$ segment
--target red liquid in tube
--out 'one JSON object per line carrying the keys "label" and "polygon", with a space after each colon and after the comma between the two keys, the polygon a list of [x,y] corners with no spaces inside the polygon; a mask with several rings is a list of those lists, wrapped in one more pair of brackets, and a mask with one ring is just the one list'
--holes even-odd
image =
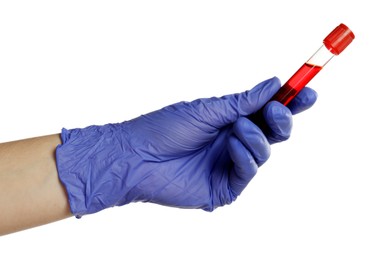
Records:
{"label": "red liquid in tube", "polygon": [[314,65],[306,63],[281,87],[281,89],[273,96],[272,100],[278,101],[284,105],[287,105],[304,87],[322,68],[321,66]]}

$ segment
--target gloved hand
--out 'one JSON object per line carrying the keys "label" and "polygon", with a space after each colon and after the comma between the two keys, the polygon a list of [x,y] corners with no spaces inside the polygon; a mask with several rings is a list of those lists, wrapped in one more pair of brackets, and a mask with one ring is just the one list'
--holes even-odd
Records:
{"label": "gloved hand", "polygon": [[101,126],[92,126],[82,129],[63,130],[61,136],[63,144],[58,146],[56,150],[57,167],[60,179],[66,188],[72,213],[78,217],[99,211],[105,208],[139,201],[184,208],[199,208],[209,211],[234,201],[255,175],[259,167],[269,158],[270,152],[269,140],[273,143],[287,139],[290,134],[292,123],[291,113],[303,111],[313,105],[316,99],[316,93],[308,87],[304,89],[288,108],[275,101],[268,103],[264,110],[265,118],[271,131],[266,137],[254,123],[244,117],[263,107],[281,86],[278,78],[272,78],[259,84],[252,90],[219,98],[198,99],[192,102],[181,102],[126,122]]}

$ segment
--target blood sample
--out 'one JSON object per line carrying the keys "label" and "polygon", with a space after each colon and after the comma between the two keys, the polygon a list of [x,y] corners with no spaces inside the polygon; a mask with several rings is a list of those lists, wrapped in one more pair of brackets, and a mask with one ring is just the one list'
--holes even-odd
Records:
{"label": "blood sample", "polygon": [[[323,40],[323,44],[311,57],[280,89],[271,99],[279,102],[286,106],[305,86],[335,55],[339,55],[352,41],[355,37],[352,31],[344,24],[340,24]],[[258,111],[256,114],[248,116],[250,119],[262,128],[263,124],[262,111]]]}
{"label": "blood sample", "polygon": [[285,105],[287,105],[300,91],[323,67],[316,65],[305,63],[279,90],[272,98],[272,100],[275,100]]}

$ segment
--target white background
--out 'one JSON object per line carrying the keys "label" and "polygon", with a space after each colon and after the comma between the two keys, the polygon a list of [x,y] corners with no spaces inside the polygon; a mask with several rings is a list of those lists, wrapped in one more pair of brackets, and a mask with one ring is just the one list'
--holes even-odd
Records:
{"label": "white background", "polygon": [[339,57],[335,57],[309,85],[319,92],[318,102],[311,110],[295,117],[293,135],[289,141],[273,146],[271,158],[236,202],[209,214],[200,210],[183,210],[139,203],[111,209],[78,220],[73,218],[6,236],[0,238],[0,259],[154,259],[381,259],[381,179],[379,82],[380,64],[380,17],[376,1],[308,1],[302,0],[230,1],[0,1],[0,142],[60,132],[61,127],[72,128],[127,120],[178,101],[221,95],[243,91],[272,76],[278,76],[283,82],[311,56],[328,33],[342,21],[356,33],[356,39]]}

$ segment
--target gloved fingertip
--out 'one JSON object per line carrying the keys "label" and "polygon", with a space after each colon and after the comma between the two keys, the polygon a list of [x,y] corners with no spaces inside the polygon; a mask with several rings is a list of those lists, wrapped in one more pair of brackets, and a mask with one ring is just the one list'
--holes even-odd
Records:
{"label": "gloved fingertip", "polygon": [[280,89],[281,85],[279,78],[275,77],[273,77],[262,82],[257,85],[249,91],[248,99],[249,101],[250,107],[245,110],[248,110],[248,114],[251,114],[256,112],[260,109],[273,97],[276,92]]}
{"label": "gloved fingertip", "polygon": [[308,87],[304,87],[300,92],[288,105],[288,108],[291,110],[292,114],[297,114],[306,110],[313,106],[315,102],[316,102],[318,97],[318,93],[314,90]]}
{"label": "gloved fingertip", "polygon": [[272,143],[286,140],[290,137],[293,123],[292,118],[292,114],[289,108],[276,101],[271,101],[265,106],[264,111],[264,116],[267,123],[271,131],[271,133]]}
{"label": "gloved fingertip", "polygon": [[273,77],[268,79],[256,85],[252,90],[258,89],[256,90],[266,90],[270,92],[274,92],[273,91],[275,92],[270,94],[272,94],[271,97],[278,91],[281,86],[281,83],[279,78],[275,76]]}
{"label": "gloved fingertip", "polygon": [[280,84],[280,79],[278,77],[274,76],[274,77],[267,79],[258,84],[257,86],[262,85],[276,84],[280,86],[281,82]]}
{"label": "gloved fingertip", "polygon": [[234,123],[233,127],[233,131],[235,135],[253,156],[259,167],[266,162],[270,156],[271,152],[271,148],[269,143],[266,137],[260,128],[248,119],[244,117],[241,117]]}
{"label": "gloved fingertip", "polygon": [[228,144],[230,157],[234,163],[234,167],[231,172],[229,176],[229,185],[235,198],[241,193],[251,180],[256,174],[258,169],[258,166],[255,160],[250,153],[246,148],[243,143],[234,136],[230,136]]}

